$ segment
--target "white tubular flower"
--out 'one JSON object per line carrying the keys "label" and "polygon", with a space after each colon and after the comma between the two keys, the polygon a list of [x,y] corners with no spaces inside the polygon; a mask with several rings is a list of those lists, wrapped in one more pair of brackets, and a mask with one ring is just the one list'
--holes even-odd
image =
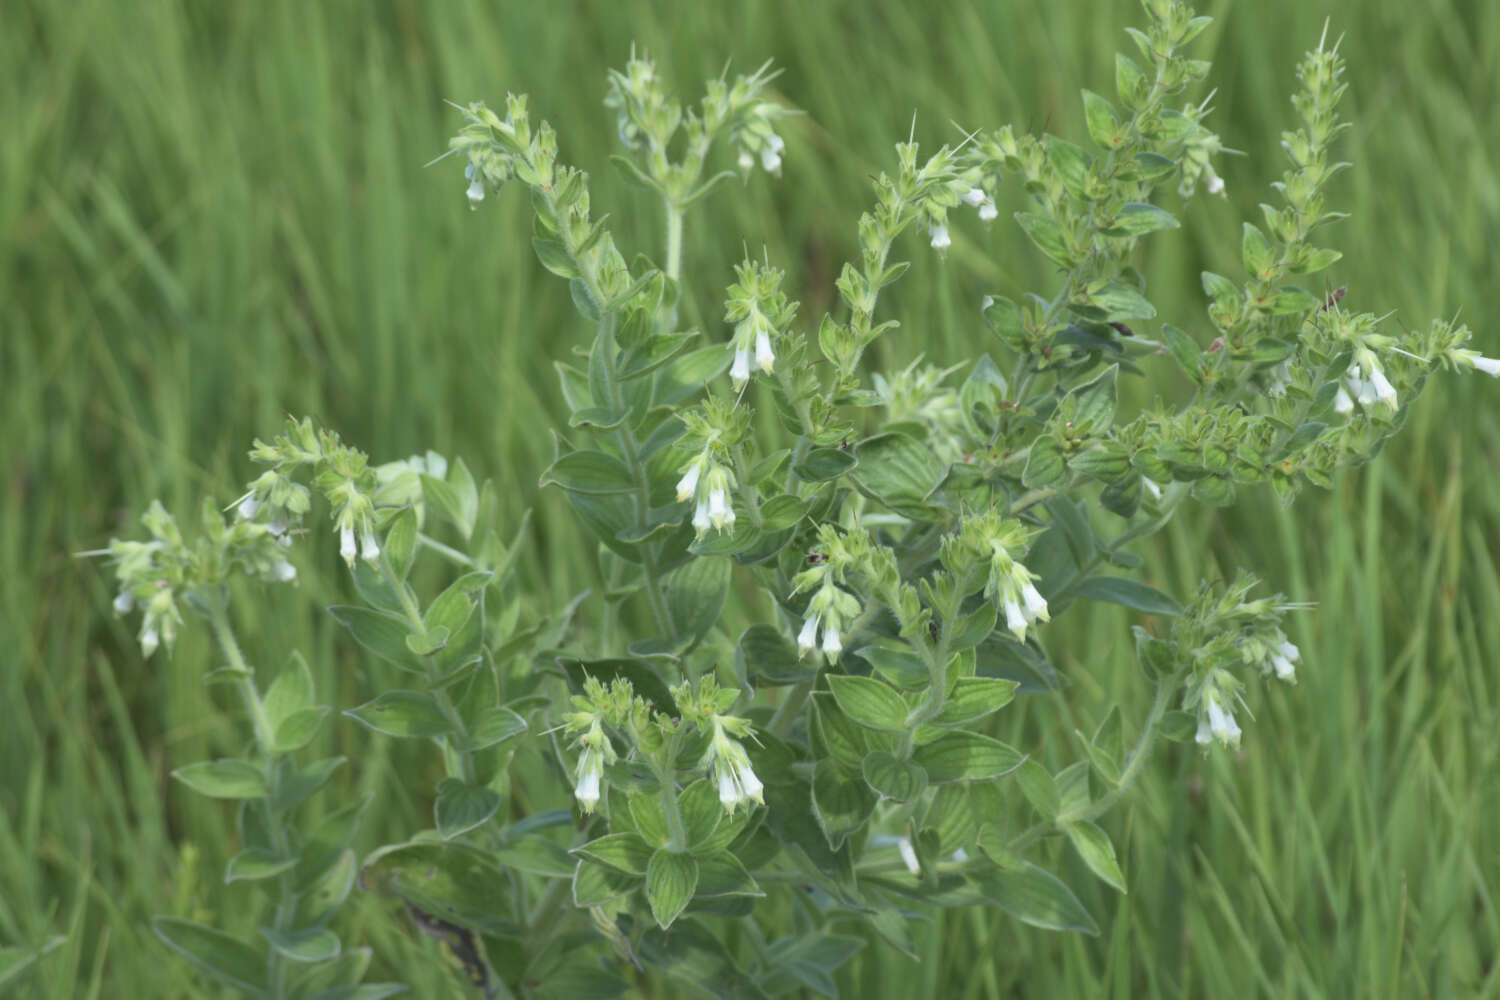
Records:
{"label": "white tubular flower", "polygon": [[817,647],[817,633],[819,625],[819,616],[813,615],[806,619],[797,639],[799,655],[804,655]]}
{"label": "white tubular flower", "polygon": [[676,494],[678,502],[684,502],[694,496],[705,461],[705,457],[701,454],[691,461],[686,471],[678,483],[676,489]]}
{"label": "white tubular flower", "polygon": [[1340,386],[1335,396],[1334,403],[1334,411],[1342,415],[1346,415],[1352,412],[1354,405],[1353,400],[1345,387]]}
{"label": "white tubular flower", "polygon": [[830,626],[825,629],[823,634],[822,651],[831,658],[836,657],[841,653],[842,647],[840,631],[836,626]]}
{"label": "white tubular flower", "polygon": [[373,564],[379,560],[381,550],[377,540],[372,530],[366,528],[361,535],[361,555],[365,561]]}
{"label": "white tubular flower", "polygon": [[752,169],[755,161],[753,155],[746,149],[741,149],[738,158],[738,167],[743,171],[748,171]]}
{"label": "white tubular flower", "polygon": [[479,174],[478,166],[471,163],[466,169],[466,178],[471,181],[466,191],[466,195],[472,208],[477,207],[479,203],[483,201],[486,193],[483,181]]}
{"label": "white tubular flower", "polygon": [[144,658],[150,658],[160,645],[160,637],[156,628],[151,625],[145,625],[139,635],[139,639]]}
{"label": "white tubular flower", "polygon": [[1282,642],[1276,652],[1272,654],[1271,661],[1278,679],[1288,683],[1295,683],[1295,665],[1300,659],[1300,652],[1296,646],[1289,642]]}
{"label": "white tubular flower", "polygon": [[585,813],[592,813],[601,797],[601,775],[592,771],[580,775],[575,788],[575,796],[581,807]]}
{"label": "white tubular flower", "polygon": [[918,877],[921,873],[921,867],[913,845],[910,839],[904,837],[899,839],[897,846],[903,861],[911,874]]}
{"label": "white tubular flower", "polygon": [[967,204],[973,207],[978,207],[986,201],[987,196],[983,189],[978,187],[971,187],[962,195],[962,200]]}
{"label": "white tubular flower", "polygon": [[1373,390],[1375,397],[1378,401],[1386,404],[1393,408],[1397,407],[1397,392],[1380,368],[1376,367],[1371,369],[1369,383]]}
{"label": "white tubular flower", "polygon": [[729,373],[732,381],[737,389],[749,380],[751,372],[750,363],[751,356],[749,348],[741,346],[736,349],[733,363]]}
{"label": "white tubular flower", "polygon": [[355,532],[352,524],[346,524],[340,528],[340,554],[347,564],[352,568],[357,554],[357,550],[355,538]]}
{"label": "white tubular flower", "polygon": [[253,493],[241,500],[237,508],[237,512],[239,517],[244,520],[252,520],[256,515],[261,506],[260,502]]}
{"label": "white tubular flower", "polygon": [[1210,693],[1204,698],[1209,727],[1213,737],[1226,746],[1237,746],[1241,736],[1241,731],[1230,712],[1225,711],[1214,694]]}
{"label": "white tubular flower", "polygon": [[[286,534],[288,526],[286,519],[279,515],[272,517],[267,524],[267,528],[270,533],[280,539]],[[282,539],[288,542],[289,539]]]}
{"label": "white tubular flower", "polygon": [[758,331],[755,340],[755,364],[766,374],[772,373],[775,358],[769,336],[763,324]]}
{"label": "white tubular flower", "polygon": [[781,153],[784,149],[784,142],[779,135],[772,133],[760,155],[761,163],[764,170],[770,173],[779,173],[782,163]]}
{"label": "white tubular flower", "polygon": [[135,604],[134,598],[130,591],[126,590],[122,590],[114,600],[113,605],[116,614],[121,615],[127,614],[134,608]]}
{"label": "white tubular flower", "polygon": [[1200,718],[1195,735],[1195,742],[1199,745],[1206,746],[1213,741],[1213,733],[1206,718]]}
{"label": "white tubular flower", "polygon": [[929,226],[930,244],[933,249],[944,250],[951,246],[951,238],[946,225],[933,224]]}
{"label": "white tubular flower", "polygon": [[1025,614],[1031,620],[1051,621],[1046,601],[1032,583],[1028,581],[1023,585],[1021,593]]}
{"label": "white tubular flower", "polygon": [[692,524],[696,532],[700,537],[706,533],[712,525],[709,513],[707,499],[699,499],[692,520]]}
{"label": "white tubular flower", "polygon": [[732,506],[729,502],[727,492],[723,486],[717,485],[710,490],[708,498],[708,517],[714,528],[724,530],[735,523],[736,516]]}
{"label": "white tubular flower", "polygon": [[1500,359],[1490,358],[1482,356],[1477,356],[1469,359],[1473,368],[1485,374],[1495,377],[1500,377]]}
{"label": "white tubular flower", "polygon": [[1008,599],[1003,602],[1003,609],[1005,613],[1007,626],[1015,635],[1018,640],[1024,642],[1025,636],[1029,623],[1019,602],[1013,599]]}
{"label": "white tubular flower", "polygon": [[997,218],[998,214],[997,208],[992,200],[986,200],[983,204],[979,206],[978,217],[982,222],[987,222],[992,221]]}
{"label": "white tubular flower", "polygon": [[271,578],[277,582],[290,582],[296,579],[297,575],[297,569],[288,560],[283,560],[271,568]]}
{"label": "white tubular flower", "polygon": [[1223,180],[1210,168],[1205,168],[1204,175],[1204,186],[1206,191],[1211,194],[1216,195],[1222,194],[1225,190],[1225,185]]}
{"label": "white tubular flower", "polygon": [[763,805],[763,784],[753,770],[743,745],[725,734],[721,717],[715,716],[714,731],[709,751],[709,772],[718,789],[721,805],[732,814],[740,804],[750,801]]}

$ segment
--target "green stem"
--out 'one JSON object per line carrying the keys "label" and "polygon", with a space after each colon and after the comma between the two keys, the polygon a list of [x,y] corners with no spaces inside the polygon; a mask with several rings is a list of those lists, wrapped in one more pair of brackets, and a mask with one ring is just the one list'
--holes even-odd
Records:
{"label": "green stem", "polygon": [[[293,853],[283,821],[285,817],[272,806],[279,794],[280,754],[274,753],[274,734],[251,670],[238,643],[228,616],[227,600],[221,592],[202,595],[213,633],[231,668],[238,674],[236,689],[252,721],[258,747],[263,756],[270,795],[261,802],[272,850],[279,857],[289,857]],[[290,932],[295,917],[297,900],[292,871],[287,871],[277,877],[277,898],[273,921],[274,930],[283,933]],[[267,957],[267,979],[270,1000],[281,1000],[288,995],[289,963],[276,949],[270,948]]]}
{"label": "green stem", "polygon": [[675,762],[662,767],[657,772],[660,789],[660,799],[666,819],[669,835],[668,850],[677,853],[686,851],[689,845],[685,826],[678,806],[675,776]]}
{"label": "green stem", "polygon": [[[640,448],[630,422],[627,418],[618,428],[617,435],[623,458],[635,488],[636,526],[644,531],[650,508],[650,482],[640,455]],[[617,414],[624,411],[624,400],[619,386],[614,356],[616,318],[614,312],[605,312],[600,319],[594,350],[599,356],[599,367],[610,408]],[[642,567],[646,583],[646,595],[659,630],[667,637],[676,636],[676,630],[671,611],[665,600],[654,543],[646,542],[639,546]]]}
{"label": "green stem", "polygon": [[[450,733],[443,737],[442,745],[446,769],[450,775],[460,778],[467,785],[475,784],[477,775],[472,753],[469,749],[470,741],[467,725],[447,691],[434,685],[439,678],[430,657],[425,656],[421,658],[426,674],[428,693],[433,699],[450,728]],[[379,559],[379,568],[385,580],[398,596],[408,625],[412,632],[419,635],[426,634],[425,622],[414,597],[404,581],[396,573],[383,551]]]}
{"label": "green stem", "polygon": [[1024,831],[1011,841],[1007,848],[1014,852],[1019,852],[1068,824],[1097,819],[1116,804],[1131,788],[1139,776],[1156,742],[1160,722],[1178,688],[1184,672],[1179,671],[1171,676],[1158,680],[1152,706],[1146,719],[1138,742],[1127,757],[1126,764],[1114,788],[1098,799],[1071,812],[1060,813],[1055,819],[1038,823]]}
{"label": "green stem", "polygon": [[778,737],[785,737],[794,721],[799,717],[812,691],[812,681],[802,681],[793,686],[776,710],[766,728],[768,732]]}
{"label": "green stem", "polygon": [[418,542],[423,546],[431,549],[450,561],[470,569],[478,569],[479,565],[470,557],[462,552],[436,540],[425,534],[418,533]]}
{"label": "green stem", "polygon": [[665,274],[675,282],[680,279],[681,267],[683,225],[683,213],[671,199],[665,199],[666,236],[666,263]]}

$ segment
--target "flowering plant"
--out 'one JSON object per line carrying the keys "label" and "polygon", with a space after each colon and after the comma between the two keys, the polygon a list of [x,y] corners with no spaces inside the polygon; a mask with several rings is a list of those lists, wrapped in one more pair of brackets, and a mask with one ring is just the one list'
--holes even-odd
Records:
{"label": "flowering plant", "polygon": [[[157,932],[202,971],[258,997],[375,997],[398,987],[360,984],[369,953],[344,951],[331,921],[355,883],[401,901],[418,929],[443,940],[473,985],[490,997],[622,992],[634,968],[713,996],[831,992],[831,973],[872,935],[913,954],[906,916],[916,906],[992,905],[1045,929],[1094,931],[1094,919],[1036,849],[1060,838],[1099,879],[1123,892],[1127,880],[1099,818],[1129,793],[1159,739],[1237,747],[1258,678],[1294,683],[1301,656],[1282,628],[1294,604],[1242,574],[1180,601],[1129,575],[1141,560],[1130,551],[1188,502],[1228,505],[1241,487],[1268,483],[1282,502],[1373,456],[1437,367],[1500,373],[1452,322],[1398,334],[1296,284],[1340,259],[1311,237],[1339,214],[1325,208],[1344,63],[1324,41],[1302,61],[1279,204],[1241,232],[1244,279],[1204,273],[1211,339],[1157,321],[1135,261],[1145,238],[1179,223],[1154,197],[1224,192],[1207,102],[1182,101],[1210,68],[1183,51],[1208,23],[1177,0],[1145,0],[1147,24],[1116,63],[1116,100],[1082,94],[1092,152],[1057,137],[979,131],[926,157],[905,141],[858,224],[859,254],[837,277],[840,307],[808,325],[769,260],[743,260],[724,298],[725,344],[678,328],[678,303],[697,288],[683,271],[684,214],[725,179],[780,171],[788,111],[768,96],[768,72],[711,82],[696,109],[672,99],[645,58],[608,78],[626,172],[660,198],[665,224],[663,264],[627,259],[591,206],[586,174],[559,161],[556,135],[513,96],[502,113],[472,103],[448,153],[461,161],[471,208],[510,183],[528,188],[535,213],[534,249],[595,331],[581,365],[557,365],[571,418],[544,476],[597,538],[603,590],[538,621],[524,617],[511,567],[526,526],[504,539],[490,483],[433,453],[376,466],[333,432],[301,419],[250,452],[262,471],[225,516],[209,505],[191,543],[159,505],[143,518],[149,541],[112,543],[123,614],[141,606],[143,653],[171,644],[187,605],[209,619],[256,737],[246,757],[183,766],[174,774],[197,792],[240,801],[243,847],[229,875],[271,884],[276,907],[258,942],[165,916]],[[433,827],[355,860],[358,804],[305,831],[296,812],[341,762],[296,763],[329,713],[296,660],[263,691],[232,633],[225,582],[236,570],[273,583],[296,580],[289,553],[324,502],[360,603],[329,610],[396,684],[344,713],[379,735],[432,743],[447,769],[432,795]],[[1060,273],[1051,294],[981,303],[995,349],[954,368],[865,372],[868,347],[897,324],[877,319],[881,296],[910,266],[890,257],[909,229],[942,255],[969,211],[988,224],[1014,181],[1028,201],[1014,219]],[[1130,741],[1118,710],[1080,739],[1080,759],[1056,771],[991,734],[996,713],[1058,684],[1045,639],[1077,601],[1113,602],[1140,614],[1134,647],[1153,700]],[[1193,383],[1191,398],[1128,413],[1118,382],[1170,363]],[[447,588],[424,599],[410,575],[419,556],[449,564]],[[736,636],[721,624],[730,599],[757,622]],[[780,435],[752,431],[757,407],[773,411]]]}

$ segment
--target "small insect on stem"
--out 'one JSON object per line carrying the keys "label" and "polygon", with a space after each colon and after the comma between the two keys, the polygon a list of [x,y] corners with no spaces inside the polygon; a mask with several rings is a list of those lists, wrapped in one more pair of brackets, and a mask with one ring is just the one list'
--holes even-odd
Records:
{"label": "small insect on stem", "polygon": [[1347,292],[1347,286],[1341,285],[1329,293],[1319,311],[1326,311],[1332,308],[1340,302],[1345,296]]}
{"label": "small insect on stem", "polygon": [[1134,337],[1133,330],[1125,323],[1116,321],[1107,324],[1124,337]]}

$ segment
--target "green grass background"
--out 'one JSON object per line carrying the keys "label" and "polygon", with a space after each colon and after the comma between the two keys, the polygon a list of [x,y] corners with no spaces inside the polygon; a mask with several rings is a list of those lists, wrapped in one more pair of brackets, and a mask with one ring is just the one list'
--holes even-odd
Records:
{"label": "green grass background", "polygon": [[[826,308],[875,172],[912,125],[929,149],[967,128],[1013,123],[1080,138],[1079,87],[1112,93],[1112,57],[1140,13],[1133,3],[903,2],[690,4],[594,2],[193,3],[23,0],[6,5],[0,50],[0,947],[67,938],[14,987],[20,997],[214,996],[152,938],[146,917],[168,911],[249,931],[256,891],[220,882],[231,844],[230,812],[169,782],[172,766],[240,748],[244,725],[199,678],[217,663],[202,630],[145,664],[111,610],[108,571],[71,553],[100,546],[154,496],[186,515],[205,493],[227,503],[250,472],[244,451],[289,413],[315,415],[383,460],[431,447],[495,478],[508,517],[537,508],[520,572],[540,609],[594,583],[593,546],[563,505],[535,488],[562,413],[551,365],[588,338],[561,287],[531,257],[526,199],[509,190],[470,214],[453,164],[422,169],[459,122],[443,103],[525,91],[559,130],[564,158],[587,168],[624,248],[660,253],[656,207],[608,165],[614,127],[601,103],[604,67],[622,64],[633,40],[689,96],[727,61],[744,72],[774,57],[781,97],[808,113],[788,125],[784,178],[727,184],[687,221],[687,318],[722,338],[721,292],[744,245],[785,267],[808,326]],[[874,945],[839,976],[847,996],[1499,996],[1497,697],[1500,385],[1472,376],[1439,379],[1381,460],[1283,512],[1260,490],[1229,512],[1191,511],[1147,555],[1149,579],[1179,593],[1235,565],[1253,566],[1288,596],[1320,605],[1291,626],[1305,656],[1297,688],[1256,689],[1239,754],[1165,751],[1129,804],[1109,817],[1132,891],[1115,896],[1058,853],[1103,928],[1097,939],[1041,933],[992,912],[960,912],[919,927],[920,964]],[[1331,17],[1349,60],[1347,159],[1332,201],[1354,214],[1328,237],[1347,254],[1329,278],[1350,288],[1345,303],[1413,326],[1460,310],[1488,354],[1500,354],[1493,247],[1500,241],[1500,5],[1480,0],[1220,3],[1198,53],[1215,61],[1215,127],[1248,157],[1223,162],[1229,199],[1196,201],[1181,230],[1153,238],[1147,272],[1162,315],[1203,334],[1200,269],[1237,273],[1238,232],[1277,175],[1295,61]],[[917,264],[887,300],[903,328],[883,342],[880,362],[960,362],[986,346],[975,307],[981,294],[1051,287],[1003,209],[990,231],[964,221],[944,262],[913,234],[898,249]],[[1076,757],[1067,735],[1119,700],[1133,720],[1146,709],[1122,614],[1077,606],[1045,632],[1071,684],[1064,697],[1014,708],[1026,749],[1054,765]],[[338,707],[365,701],[378,684],[319,610],[349,589],[328,545],[303,565],[300,589],[236,606],[251,657],[269,666],[299,647]],[[343,722],[324,734],[321,749],[351,756],[330,797],[380,793],[361,850],[426,824],[436,755],[393,748]],[[428,947],[379,901],[358,898],[340,930],[376,948],[376,971],[437,997],[457,990]]]}

